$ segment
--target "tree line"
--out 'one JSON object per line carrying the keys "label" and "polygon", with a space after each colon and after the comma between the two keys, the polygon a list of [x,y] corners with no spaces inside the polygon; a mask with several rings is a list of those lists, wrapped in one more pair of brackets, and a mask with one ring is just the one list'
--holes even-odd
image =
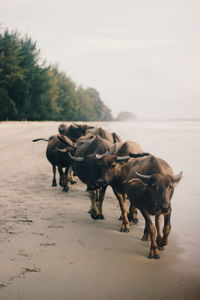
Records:
{"label": "tree line", "polygon": [[57,65],[51,65],[44,61],[41,63],[40,52],[36,44],[28,35],[22,36],[19,33],[0,28],[0,120],[39,120],[88,121],[103,121],[112,120],[111,110],[103,103],[97,90],[93,88],[84,88],[75,84],[64,72],[60,71]]}

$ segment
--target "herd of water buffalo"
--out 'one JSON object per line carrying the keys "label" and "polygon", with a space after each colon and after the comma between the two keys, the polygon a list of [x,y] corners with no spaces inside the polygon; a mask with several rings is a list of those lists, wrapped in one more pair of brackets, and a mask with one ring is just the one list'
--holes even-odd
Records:
{"label": "herd of water buffalo", "polygon": [[[171,199],[174,192],[174,188],[178,183],[182,176],[182,172],[176,176],[167,162],[151,154],[144,152],[139,144],[133,141],[127,141],[123,142],[119,136],[115,133],[111,133],[104,129],[86,125],[73,124],[69,126],[60,123],[58,134],[52,136],[48,139],[40,138],[32,141],[44,140],[48,142],[46,151],[46,155],[53,168],[53,177],[52,186],[56,186],[56,168],[60,174],[59,184],[63,187],[63,191],[69,191],[69,182],[76,183],[76,176],[87,185],[87,189],[91,202],[90,214],[93,219],[104,219],[103,210],[103,201],[107,187],[110,185],[119,202],[122,222],[121,232],[129,232],[129,228],[130,222],[138,223],[137,209],[139,209],[145,220],[145,226],[142,240],[147,241],[150,237],[151,243],[148,258],[153,258],[157,259],[160,257],[158,251],[162,249],[167,243],[171,228],[170,222],[171,210]],[[164,217],[164,223],[162,233],[161,230],[161,220],[162,214]],[[151,219],[151,215],[155,216],[155,226]],[[129,209],[127,209],[127,199],[130,202]]]}

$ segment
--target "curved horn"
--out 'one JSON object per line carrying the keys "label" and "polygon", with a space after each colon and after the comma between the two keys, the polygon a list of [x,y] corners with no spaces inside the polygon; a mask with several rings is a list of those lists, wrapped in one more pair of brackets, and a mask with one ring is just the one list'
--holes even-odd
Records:
{"label": "curved horn", "polygon": [[114,153],[116,150],[116,143],[110,150],[105,152],[106,153],[100,154],[96,154],[96,159],[98,160],[102,159],[105,155],[110,154],[110,155],[114,154]]}
{"label": "curved horn", "polygon": [[65,153],[68,151],[67,148],[62,149],[56,148],[57,151]]}
{"label": "curved horn", "polygon": [[73,123],[71,124],[77,127],[81,127],[82,125],[75,123]]}
{"label": "curved horn", "polygon": [[97,160],[101,160],[107,153],[103,153],[105,154],[96,154],[96,158]]}
{"label": "curved horn", "polygon": [[183,175],[183,174],[182,170],[179,174],[174,176],[173,179],[174,182],[177,183],[179,182]]}
{"label": "curved horn", "polygon": [[110,154],[110,155],[114,154],[114,151],[115,153],[117,146],[115,142],[114,146],[105,154]]}
{"label": "curved horn", "polygon": [[152,155],[150,153],[144,152],[142,153],[133,154],[135,153],[129,153],[129,156],[133,158],[137,158]]}
{"label": "curved horn", "polygon": [[131,157],[127,156],[117,156],[117,157],[116,161],[119,162],[124,162],[126,161]]}
{"label": "curved horn", "polygon": [[73,155],[69,152],[68,151],[69,156],[73,161],[77,162],[81,162],[85,159],[82,157],[77,157],[71,156]]}
{"label": "curved horn", "polygon": [[136,171],[136,175],[140,178],[143,179],[145,179],[149,180],[150,179],[152,175],[146,175],[140,174],[140,173]]}
{"label": "curved horn", "polygon": [[67,138],[63,135],[57,135],[57,138],[66,145],[71,147],[74,148],[76,147],[74,146],[72,141],[68,138]]}

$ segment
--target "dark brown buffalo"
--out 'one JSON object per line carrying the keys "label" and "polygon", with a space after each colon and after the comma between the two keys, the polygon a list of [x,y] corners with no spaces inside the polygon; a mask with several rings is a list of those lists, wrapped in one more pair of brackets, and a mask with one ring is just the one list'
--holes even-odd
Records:
{"label": "dark brown buffalo", "polygon": [[87,191],[89,192],[89,196],[91,201],[91,207],[90,214],[93,219],[104,219],[102,208],[105,193],[107,186],[101,187],[97,186],[97,180],[100,176],[100,171],[98,165],[97,166],[96,154],[101,154],[106,152],[104,151],[109,151],[113,147],[113,143],[112,143],[98,135],[89,134],[80,138],[77,142],[75,155],[71,155],[70,151],[68,154],[71,157],[72,167],[75,173],[83,183],[87,184]]}
{"label": "dark brown buffalo", "polygon": [[122,214],[121,218],[123,221],[121,232],[129,232],[129,220],[136,224],[138,221],[137,214],[137,210],[132,207],[131,211],[127,214],[126,198],[127,198],[122,188],[123,187],[124,177],[117,178],[113,178],[113,180],[107,180],[107,172],[112,172],[115,168],[116,164],[119,163],[119,166],[122,166],[126,163],[124,162],[129,160],[129,153],[136,157],[142,157],[150,154],[148,153],[144,153],[141,147],[138,143],[131,141],[127,141],[125,142],[121,142],[116,144],[116,149],[114,150],[112,155],[106,153],[102,155],[96,155],[97,160],[99,165],[101,169],[101,178],[98,179],[98,184],[101,186],[106,186],[110,184],[119,202]]}
{"label": "dark brown buffalo", "polygon": [[[174,188],[178,183],[182,176],[182,172],[175,177],[172,170],[168,163],[163,160],[152,155],[142,158],[132,158],[127,161],[126,156],[124,159],[127,163],[120,163],[112,156],[106,158],[106,156],[102,162],[103,165],[107,164],[107,169],[102,171],[102,180],[112,185],[119,185],[119,187],[121,194],[127,194],[131,204],[130,209],[135,207],[139,209],[144,217],[145,221],[145,226],[143,240],[147,240],[150,233],[151,242],[149,258],[159,258],[158,249],[162,249],[167,243],[171,227],[170,223],[171,209],[171,199],[174,192]],[[163,238],[161,232],[160,223],[161,215],[164,215]],[[155,216],[156,229],[150,218],[151,214]],[[157,232],[157,238],[156,235],[156,230]]]}
{"label": "dark brown buffalo", "polygon": [[120,137],[115,133],[111,133],[108,131],[100,127],[97,127],[89,129],[86,130],[86,134],[91,133],[89,134],[98,135],[107,140],[111,142],[111,143],[115,143],[120,142],[122,141]]}
{"label": "dark brown buffalo", "polygon": [[[33,142],[40,141],[38,140],[43,140],[48,141],[48,143],[46,151],[46,156],[52,166],[53,174],[52,186],[57,186],[56,177],[56,166],[58,169],[58,171],[60,175],[59,184],[63,187],[63,191],[67,191],[69,190],[68,183],[68,173],[70,166],[71,161],[70,160],[67,154],[67,157],[66,154],[59,151],[58,149],[62,149],[66,148],[66,143],[68,146],[68,150],[73,152],[75,148],[73,142],[67,137],[63,135],[62,134],[62,139],[60,139],[60,135],[53,135],[47,140],[42,138],[33,140]],[[63,168],[65,168],[65,170],[63,173]]]}
{"label": "dark brown buffalo", "polygon": [[69,127],[65,124],[63,123],[59,125],[58,130],[61,135],[66,135],[67,137],[67,131]]}
{"label": "dark brown buffalo", "polygon": [[76,142],[80,137],[85,135],[87,130],[92,129],[95,127],[93,126],[89,126],[85,124],[81,125],[77,124],[73,124],[71,125],[70,125],[66,133],[66,137],[67,136],[74,142]]}
{"label": "dark brown buffalo", "polygon": [[67,125],[63,123],[59,125],[58,129],[59,133],[66,136],[72,140],[74,142],[76,142],[80,137],[85,135],[87,130],[91,130],[95,127],[94,126],[90,126],[85,124],[72,124],[69,126],[67,126]]}
{"label": "dark brown buffalo", "polygon": [[[52,165],[53,171],[53,179],[52,186],[57,186],[56,177],[56,166],[60,175],[59,183],[63,187],[63,191],[68,191],[69,187],[68,186],[68,180],[72,184],[76,183],[76,179],[70,167],[70,161],[67,155],[67,162],[65,159],[65,155],[57,149],[62,149],[66,147],[66,143],[69,146],[74,146],[74,144],[81,136],[85,135],[86,130],[94,128],[93,126],[89,126],[85,124],[81,125],[77,124],[72,124],[69,126],[63,123],[59,125],[58,130],[61,135],[55,135],[51,136],[48,140],[43,138],[35,139],[32,141],[35,142],[41,140],[48,141],[47,149],[46,150],[46,154],[47,158]],[[63,167],[65,169],[63,172]]]}

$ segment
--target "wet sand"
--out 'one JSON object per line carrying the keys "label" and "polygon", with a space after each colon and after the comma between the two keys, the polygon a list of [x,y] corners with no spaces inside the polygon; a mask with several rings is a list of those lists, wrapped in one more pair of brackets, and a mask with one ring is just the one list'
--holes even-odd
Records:
{"label": "wet sand", "polygon": [[[174,196],[174,207],[172,229],[168,245],[165,250],[160,253],[161,260],[147,260],[149,242],[141,242],[144,223],[143,218],[139,214],[139,224],[131,227],[131,233],[119,233],[121,223],[118,219],[120,212],[118,204],[111,190],[108,190],[104,203],[104,210],[105,220],[93,221],[87,213],[90,205],[85,186],[79,182],[71,187],[69,193],[63,193],[60,187],[51,188],[52,174],[51,167],[45,156],[46,142],[31,143],[33,138],[42,137],[46,138],[57,132],[58,123],[54,122],[39,123],[35,122],[1,122],[0,127],[0,169],[0,259],[1,263],[0,274],[0,300],[75,300],[79,299],[88,300],[115,300],[122,299],[131,300],[135,299],[140,300],[196,300],[200,299],[200,270],[199,221],[198,212],[200,200],[199,184],[197,174],[199,162],[193,163],[190,159],[186,159],[184,150],[179,155],[175,153],[184,164],[185,179],[178,186]],[[198,150],[192,138],[190,138],[191,145],[189,149],[194,150],[193,155],[197,154]],[[188,141],[183,132],[180,143],[188,145]],[[143,132],[143,140],[148,139],[150,135]]]}

